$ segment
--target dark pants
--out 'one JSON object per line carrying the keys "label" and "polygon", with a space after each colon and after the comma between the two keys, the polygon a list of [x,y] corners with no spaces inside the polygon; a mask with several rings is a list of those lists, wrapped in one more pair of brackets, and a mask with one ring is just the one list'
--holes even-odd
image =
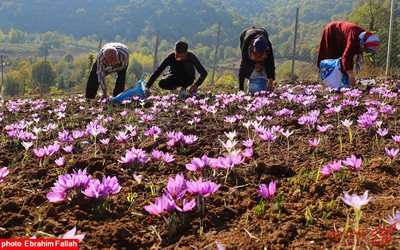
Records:
{"label": "dark pants", "polygon": [[[86,98],[90,98],[91,99],[95,98],[96,95],[99,87],[98,77],[96,72],[97,70],[97,62],[95,62],[90,73],[87,83],[86,90]],[[115,86],[113,92],[113,96],[117,96],[119,94],[124,91],[125,87],[126,75],[127,68],[125,68],[118,72],[117,73],[117,78],[115,84]]]}
{"label": "dark pants", "polygon": [[187,88],[187,87],[192,85],[194,81],[195,80],[190,78],[186,79],[182,77],[179,77],[169,74],[162,77],[159,82],[159,87],[163,89],[169,90],[173,90],[179,87]]}

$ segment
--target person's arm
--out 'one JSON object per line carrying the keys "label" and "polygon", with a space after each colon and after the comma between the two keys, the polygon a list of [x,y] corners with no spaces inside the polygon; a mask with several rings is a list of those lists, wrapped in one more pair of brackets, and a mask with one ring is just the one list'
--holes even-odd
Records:
{"label": "person's arm", "polygon": [[99,85],[100,85],[103,91],[103,96],[107,96],[106,76],[106,72],[104,59],[101,58],[101,56],[98,56],[96,60],[97,60],[97,73]]}
{"label": "person's arm", "polygon": [[200,86],[204,81],[208,74],[208,73],[197,57],[194,54],[193,59],[193,64],[195,68],[198,72],[200,76],[199,77],[195,84],[195,85]]}
{"label": "person's arm", "polygon": [[239,89],[240,91],[244,91],[244,86],[245,76],[243,74],[239,73]]}
{"label": "person's arm", "polygon": [[173,58],[174,54],[172,53],[166,57],[157,69],[153,72],[148,81],[146,84],[148,89],[153,85],[155,81],[161,74],[166,68],[166,67],[171,65],[171,61]]}
{"label": "person's arm", "polygon": [[356,83],[355,75],[353,70],[354,66],[354,57],[360,49],[359,47],[358,36],[356,36],[355,32],[351,32],[348,36],[347,41],[347,45],[345,50],[343,54],[342,53],[341,62],[343,67],[343,71],[344,71],[348,74],[350,83],[351,85],[355,85]]}
{"label": "person's arm", "polygon": [[198,88],[203,82],[207,76],[208,74],[204,67],[195,55],[193,53],[192,59],[194,68],[197,70],[200,76],[196,82],[196,83],[192,85],[189,91],[191,94],[195,94],[193,93],[197,92]]}
{"label": "person's arm", "polygon": [[275,80],[275,64],[273,51],[272,46],[272,45],[268,40],[269,49],[267,55],[267,57],[265,63],[265,68],[267,76],[268,79],[272,79]]}

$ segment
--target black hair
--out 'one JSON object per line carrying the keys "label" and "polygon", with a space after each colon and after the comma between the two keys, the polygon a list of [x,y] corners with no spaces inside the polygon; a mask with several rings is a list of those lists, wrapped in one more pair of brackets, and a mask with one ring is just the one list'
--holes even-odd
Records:
{"label": "black hair", "polygon": [[186,42],[182,41],[178,41],[177,43],[176,41],[175,48],[176,53],[180,54],[182,53],[186,53],[188,50],[188,44]]}

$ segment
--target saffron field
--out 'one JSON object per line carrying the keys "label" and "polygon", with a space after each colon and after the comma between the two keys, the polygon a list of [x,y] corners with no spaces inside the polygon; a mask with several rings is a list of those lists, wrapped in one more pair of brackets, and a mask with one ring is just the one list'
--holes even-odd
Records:
{"label": "saffron field", "polygon": [[151,96],[142,101],[137,99],[116,103],[86,100],[80,95],[38,99],[6,99],[0,101],[0,125],[1,133],[0,156],[0,238],[78,238],[80,249],[289,249],[375,248],[397,249],[400,244],[399,234],[400,224],[399,146],[400,142],[398,82],[378,80],[376,85],[334,91],[318,84],[280,84],[273,93],[262,93],[252,96],[242,94],[209,92],[186,98],[179,98],[175,95]]}

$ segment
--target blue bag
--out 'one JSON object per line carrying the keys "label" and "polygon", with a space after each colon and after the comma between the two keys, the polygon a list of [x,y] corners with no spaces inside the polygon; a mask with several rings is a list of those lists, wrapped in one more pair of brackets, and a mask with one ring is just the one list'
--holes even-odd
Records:
{"label": "blue bag", "polygon": [[249,86],[248,93],[253,94],[257,92],[265,91],[266,89],[266,85],[267,79],[264,77],[254,77],[249,79]]}
{"label": "blue bag", "polygon": [[326,59],[321,61],[320,64],[320,76],[324,83],[332,88],[336,89],[345,88],[349,88],[350,86],[349,81],[349,77],[347,74],[343,74],[341,70],[341,58],[337,58],[339,59]]}
{"label": "blue bag", "polygon": [[133,97],[138,95],[141,98],[139,99],[144,99],[145,97],[146,84],[145,79],[147,77],[147,73],[144,73],[141,78],[137,83],[137,87],[132,86],[118,95],[112,98],[111,101],[112,102],[116,102]]}

